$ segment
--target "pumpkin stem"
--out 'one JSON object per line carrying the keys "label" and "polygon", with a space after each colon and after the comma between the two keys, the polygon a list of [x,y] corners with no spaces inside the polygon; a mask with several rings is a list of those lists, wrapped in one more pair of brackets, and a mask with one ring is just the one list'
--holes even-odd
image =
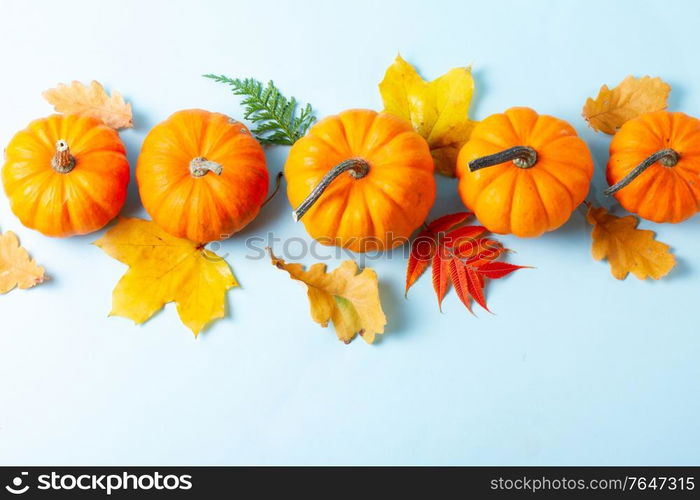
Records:
{"label": "pumpkin stem", "polygon": [[349,174],[355,179],[360,179],[368,174],[370,167],[369,163],[363,159],[359,158],[351,158],[340,163],[332,168],[321,180],[306,198],[293,213],[293,217],[295,221],[299,221],[304,215],[315,203],[334,179],[344,172],[349,171]]}
{"label": "pumpkin stem", "polygon": [[189,166],[190,174],[194,177],[201,177],[205,175],[210,171],[217,175],[221,175],[223,168],[221,164],[211,161],[210,161],[203,157],[196,157],[191,160]]}
{"label": "pumpkin stem", "polygon": [[680,154],[672,149],[664,149],[656,152],[648,157],[635,167],[624,177],[619,181],[605,190],[604,194],[608,196],[615,193],[629,184],[634,180],[650,166],[657,162],[666,167],[674,167],[678,162],[680,158]]}
{"label": "pumpkin stem", "polygon": [[51,161],[51,166],[56,172],[63,173],[69,173],[75,166],[76,162],[75,158],[71,155],[69,147],[65,140],[62,139],[57,141],[55,146],[56,152]]}
{"label": "pumpkin stem", "polygon": [[515,166],[521,168],[525,169],[533,167],[537,161],[537,153],[532,147],[526,146],[516,146],[500,152],[490,155],[475,159],[469,162],[469,169],[471,173],[480,169],[504,163],[511,160]]}

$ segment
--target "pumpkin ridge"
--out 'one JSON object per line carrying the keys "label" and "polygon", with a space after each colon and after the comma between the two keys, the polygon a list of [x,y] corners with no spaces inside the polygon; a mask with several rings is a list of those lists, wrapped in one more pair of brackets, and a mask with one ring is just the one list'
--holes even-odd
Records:
{"label": "pumpkin ridge", "polygon": [[[331,227],[335,228],[331,233],[334,240],[338,237],[338,233],[344,232],[343,227],[344,223],[348,220],[351,215],[355,215],[349,210],[344,210],[340,216],[335,218],[338,223]],[[354,198],[353,194],[355,188],[351,187],[345,190],[344,199],[341,205],[347,206]]]}
{"label": "pumpkin ridge", "polygon": [[[21,179],[14,185],[15,189],[20,189],[23,194],[21,201],[21,205],[28,205],[24,211],[24,215],[27,219],[22,223],[31,228],[36,229],[38,225],[37,220],[40,213],[39,206],[40,208],[43,195],[46,191],[46,188],[55,181],[53,171],[38,171],[37,174],[44,174],[44,179],[36,179],[37,185],[32,187],[30,183],[25,185],[25,179]],[[18,201],[14,198],[10,198],[11,205],[17,205]],[[29,187],[32,194],[32,198],[27,197],[27,190]],[[13,210],[16,214],[20,207],[15,206]]]}
{"label": "pumpkin ridge", "polygon": [[376,187],[374,188],[378,190],[385,195],[387,200],[395,207],[395,209],[400,215],[403,220],[405,226],[410,227],[414,225],[411,220],[411,224],[407,217],[405,209],[401,205],[393,196],[390,191],[385,190],[383,187],[378,185],[375,179],[369,181]]}
{"label": "pumpkin ridge", "polygon": [[545,229],[542,231],[537,231],[541,234],[549,230],[553,226],[551,218],[542,198],[542,195],[533,175],[529,172],[526,171],[519,175],[518,176],[521,183],[526,181],[532,188],[534,192],[527,197],[532,201],[537,200],[540,206],[540,210],[544,213],[545,225]]}
{"label": "pumpkin ridge", "polygon": [[[549,179],[560,187],[567,195],[569,200],[569,205],[571,213],[578,205],[575,201],[573,194],[567,185],[563,183],[560,179],[547,169],[540,168],[533,171],[533,176],[539,176],[546,175]],[[538,187],[538,193],[539,191],[539,185]]]}
{"label": "pumpkin ridge", "polygon": [[[639,176],[635,182],[636,183],[635,190],[632,192],[641,193],[640,199],[636,204],[635,210],[639,210],[643,212],[654,219],[659,218],[655,215],[650,215],[653,213],[644,209],[644,206],[652,201],[656,204],[655,202],[661,199],[666,199],[666,196],[659,196],[658,193],[661,189],[663,193],[663,176],[658,175],[654,175],[654,169],[648,169],[644,173]],[[637,181],[646,173],[648,179],[646,184]],[[629,188],[626,194],[629,196],[631,192]],[[625,193],[622,190],[620,192]]]}
{"label": "pumpkin ridge", "polygon": [[371,149],[365,149],[362,156],[369,162],[371,163],[370,158],[374,155],[376,151],[384,148],[389,146],[393,142],[405,135],[411,136],[414,132],[411,130],[406,130],[392,137],[386,137],[380,142],[371,147]]}
{"label": "pumpkin ridge", "polygon": [[[674,198],[677,200],[681,200],[681,203],[685,203],[685,200],[693,199],[696,200],[695,206],[698,204],[694,194],[689,186],[682,177],[677,174],[675,174],[673,178],[674,184]],[[680,222],[688,217],[684,217],[685,207],[681,204],[674,206],[673,221]],[[679,191],[683,191],[685,196],[680,195]]]}
{"label": "pumpkin ridge", "polygon": [[[335,152],[339,158],[346,158],[347,154],[339,151],[336,146],[327,140],[322,136],[313,134],[313,128],[309,133],[308,138],[312,138],[321,142],[327,147]],[[349,145],[346,138],[344,136],[345,142],[349,150]],[[302,138],[298,143],[306,138]],[[327,171],[331,169],[326,169]]]}

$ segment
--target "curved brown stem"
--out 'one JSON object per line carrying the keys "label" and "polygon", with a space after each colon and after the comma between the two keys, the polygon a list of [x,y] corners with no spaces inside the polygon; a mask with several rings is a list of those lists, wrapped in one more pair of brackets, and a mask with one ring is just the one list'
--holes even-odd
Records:
{"label": "curved brown stem", "polygon": [[668,167],[674,167],[678,162],[680,155],[674,150],[669,148],[658,151],[648,157],[639,164],[624,177],[619,181],[613,185],[607,188],[604,192],[605,195],[611,195],[628,185],[649,167],[657,162],[661,162],[662,165]]}
{"label": "curved brown stem", "polygon": [[273,199],[278,192],[281,185],[281,180],[283,176],[283,171],[279,171],[276,177],[275,186],[272,193],[267,197],[263,203],[262,202],[261,208],[263,207],[269,202]]}
{"label": "curved brown stem", "polygon": [[500,152],[473,160],[469,162],[469,169],[471,173],[480,169],[504,163],[508,161],[513,161],[514,165],[524,169],[533,167],[537,161],[537,153],[532,147],[526,146],[516,146]]}
{"label": "curved brown stem", "polygon": [[56,142],[56,152],[51,161],[51,166],[56,172],[63,173],[69,173],[75,166],[76,162],[75,158],[71,155],[69,147],[66,141],[62,139]]}
{"label": "curved brown stem", "polygon": [[321,180],[318,184],[301,204],[297,208],[293,213],[293,217],[295,221],[300,220],[319,198],[334,179],[344,172],[348,171],[353,178],[360,179],[368,174],[370,167],[368,162],[360,158],[352,158],[342,162],[331,169]]}

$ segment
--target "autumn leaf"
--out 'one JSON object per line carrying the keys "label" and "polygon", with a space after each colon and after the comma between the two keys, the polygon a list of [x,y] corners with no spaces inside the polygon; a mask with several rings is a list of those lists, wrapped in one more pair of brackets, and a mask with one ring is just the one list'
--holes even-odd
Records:
{"label": "autumn leaf", "polygon": [[408,120],[416,131],[428,141],[437,172],[451,177],[455,177],[455,164],[460,148],[468,139],[475,125],[467,116],[474,89],[474,82],[470,67],[453,68],[445,74],[430,82],[423,80],[413,67],[398,55],[392,65],[388,68],[382,81],[379,85],[385,111]]}
{"label": "autumn leaf", "polygon": [[26,250],[20,246],[17,236],[11,230],[4,233],[0,233],[0,294],[4,294],[16,288],[27,289],[45,281],[45,272],[43,267],[38,266],[34,260],[30,258]]}
{"label": "autumn leaf", "polygon": [[42,95],[54,108],[58,113],[87,115],[101,120],[108,126],[117,129],[133,127],[131,105],[125,102],[120,93],[113,91],[110,97],[99,82],[93,80],[88,87],[77,81],[73,81],[70,85],[60,84],[56,88],[45,91]]}
{"label": "autumn leaf", "polygon": [[197,336],[208,323],[225,315],[225,291],[238,285],[229,266],[223,258],[191,241],[171,236],[152,222],[136,218],[123,218],[101,238],[94,243],[106,253],[130,267],[114,288],[111,314],[131,319],[138,324],[145,322],[169,302],[175,302],[181,321]]}
{"label": "autumn leaf", "polygon": [[631,215],[620,217],[609,214],[605,208],[588,206],[587,221],[593,225],[592,238],[592,255],[595,260],[601,260],[607,257],[610,265],[612,275],[619,280],[624,279],[630,272],[638,278],[642,280],[648,277],[657,280],[668,274],[676,263],[674,256],[669,251],[670,247],[664,243],[654,240],[654,231],[637,229],[639,219]]}
{"label": "autumn leaf", "polygon": [[347,259],[336,269],[330,273],[326,272],[326,265],[321,263],[314,264],[307,271],[300,263],[287,263],[282,259],[275,257],[270,249],[271,262],[278,268],[287,271],[292,279],[302,282],[306,285],[312,319],[324,327],[331,321],[339,339],[347,344],[359,333],[366,342],[373,343],[376,335],[383,333],[386,319],[381,307],[376,271],[365,267],[360,273],[356,262]]}
{"label": "autumn leaf", "polygon": [[482,226],[468,226],[462,224],[474,214],[467,212],[462,212],[441,217],[426,226],[412,242],[407,266],[406,293],[428,267],[432,266],[433,287],[437,297],[440,310],[442,310],[442,302],[451,284],[460,300],[471,313],[472,311],[472,300],[488,311],[484,293],[485,279],[498,279],[527,266],[519,266],[495,260],[507,251],[500,242],[483,236],[488,230]]}
{"label": "autumn leaf", "polygon": [[600,89],[598,96],[594,99],[588,98],[583,109],[583,116],[593,129],[612,135],[627,121],[647,112],[662,110],[667,107],[667,101],[671,88],[658,77],[654,78],[647,76],[640,78],[628,76],[617,86],[610,90],[605,84]]}

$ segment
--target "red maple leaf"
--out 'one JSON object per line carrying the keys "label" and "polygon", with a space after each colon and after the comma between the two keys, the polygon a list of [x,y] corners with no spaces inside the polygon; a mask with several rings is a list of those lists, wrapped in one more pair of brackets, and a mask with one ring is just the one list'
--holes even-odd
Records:
{"label": "red maple leaf", "polygon": [[409,289],[428,267],[432,265],[433,286],[437,296],[439,309],[451,283],[460,300],[471,313],[473,300],[488,312],[484,291],[486,278],[498,279],[526,266],[519,266],[495,260],[508,251],[499,241],[484,236],[487,231],[486,227],[463,225],[466,220],[473,215],[468,211],[443,216],[428,224],[413,241],[411,245],[406,278],[406,296]]}

